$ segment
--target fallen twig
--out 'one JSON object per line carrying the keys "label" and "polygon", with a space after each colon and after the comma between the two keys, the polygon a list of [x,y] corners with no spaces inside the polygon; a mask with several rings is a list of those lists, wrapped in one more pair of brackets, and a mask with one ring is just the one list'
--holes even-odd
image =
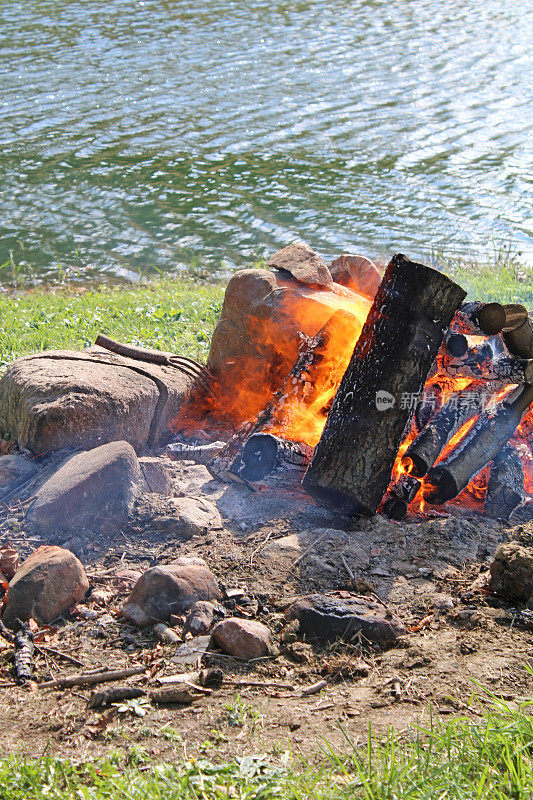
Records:
{"label": "fallen twig", "polygon": [[123,679],[137,675],[141,675],[147,671],[145,665],[119,670],[113,670],[105,672],[89,673],[63,677],[53,681],[44,682],[40,684],[39,688],[68,688],[74,686],[89,685]]}
{"label": "fallen twig", "polygon": [[148,695],[146,690],[136,687],[125,686],[123,687],[115,687],[101,691],[95,691],[91,693],[87,706],[89,708],[97,708],[110,706],[113,703]]}
{"label": "fallen twig", "polygon": [[38,652],[48,653],[52,655],[62,659],[76,666],[80,667],[84,666],[83,662],[67,654],[55,649],[41,644],[35,646]]}
{"label": "fallen twig", "polygon": [[32,662],[35,645],[34,644],[34,636],[27,623],[15,634],[14,646],[15,645],[14,659],[15,663],[15,679],[18,684],[22,684],[30,680],[32,676]]}
{"label": "fallen twig", "polygon": [[327,684],[326,680],[322,680],[302,689],[301,694],[302,697],[311,695],[319,692],[328,685]]}

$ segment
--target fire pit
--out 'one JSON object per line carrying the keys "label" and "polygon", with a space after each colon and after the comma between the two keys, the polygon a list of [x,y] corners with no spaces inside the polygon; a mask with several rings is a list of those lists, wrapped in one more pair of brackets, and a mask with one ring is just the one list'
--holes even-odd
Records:
{"label": "fire pit", "polygon": [[266,272],[267,292],[238,317],[230,282],[219,326],[227,326],[234,316],[229,336],[246,344],[242,354],[229,346],[229,357],[221,358],[221,337],[215,331],[208,383],[197,384],[174,425],[179,441],[168,449],[172,458],[204,462],[215,477],[248,485],[251,489],[305,492],[317,502],[350,515],[371,515],[379,511],[398,521],[408,514],[413,520],[460,508],[506,519],[513,513],[527,514],[527,498],[532,489],[533,373],[533,324],[524,306],[464,301],[466,292],[443,274],[396,254],[389,264],[372,302],[369,294],[366,262],[358,285],[356,268],[342,284],[334,282],[321,258],[302,245],[291,245],[270,261],[279,272],[274,285]]}

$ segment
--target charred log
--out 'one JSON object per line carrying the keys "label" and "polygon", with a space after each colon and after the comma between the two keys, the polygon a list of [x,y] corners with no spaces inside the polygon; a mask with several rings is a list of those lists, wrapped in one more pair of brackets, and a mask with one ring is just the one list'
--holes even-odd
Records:
{"label": "charred log", "polygon": [[508,442],[495,457],[492,463],[484,507],[485,514],[490,517],[507,520],[511,514],[524,500],[524,476],[522,459],[514,446]]}
{"label": "charred log", "polygon": [[460,357],[451,356],[448,352],[441,353],[437,359],[437,371],[451,378],[464,377],[497,382],[504,386],[510,383],[533,383],[533,359],[524,359],[506,355],[496,355],[495,350],[496,341],[488,340],[481,345],[470,348]]}
{"label": "charred log", "polygon": [[402,436],[413,412],[400,402],[403,393],[419,396],[452,317],[465,294],[464,290],[441,273],[411,261],[402,255],[396,255],[389,264],[331,408],[323,433],[303,481],[304,488],[319,501],[350,513],[375,513],[391,478],[391,472]]}
{"label": "charred log", "polygon": [[178,442],[173,443],[167,446],[166,453],[171,460],[177,461],[190,460],[200,464],[208,464],[214,458],[219,455],[226,445],[221,440],[207,444],[194,445]]}
{"label": "charred log", "polygon": [[527,311],[525,307],[514,304],[504,305],[495,302],[487,303],[476,301],[461,304],[451,323],[451,328],[458,333],[469,335],[485,335],[490,336],[515,329],[522,325],[527,317]]}
{"label": "charred log", "polygon": [[410,502],[412,502],[421,486],[421,482],[411,474],[403,473],[395,484],[389,488],[386,499],[382,507],[382,512],[391,519],[397,521],[401,521],[406,515]]}
{"label": "charred log", "polygon": [[249,483],[289,489],[299,488],[304,474],[312,456],[313,448],[298,442],[283,440],[271,434],[254,434],[247,439],[240,453],[241,463],[237,474]]}
{"label": "charred log", "polygon": [[479,414],[491,396],[490,385],[476,384],[462,391],[452,394],[445,404],[434,415],[406,451],[401,462],[404,469],[411,475],[418,478],[423,477],[435,463],[447,443],[460,428],[471,418]]}
{"label": "charred log", "polygon": [[533,386],[529,385],[523,388],[519,395],[511,402],[504,400],[497,404],[494,409],[485,409],[471,429],[447,458],[432,468],[429,472],[424,485],[424,499],[431,503],[440,505],[457,496],[468,484],[471,479],[492,460],[513,435],[523,414],[533,400]]}
{"label": "charred log", "polygon": [[533,323],[530,317],[526,314],[525,318],[521,325],[513,330],[503,334],[503,338],[510,353],[522,359],[533,359]]}

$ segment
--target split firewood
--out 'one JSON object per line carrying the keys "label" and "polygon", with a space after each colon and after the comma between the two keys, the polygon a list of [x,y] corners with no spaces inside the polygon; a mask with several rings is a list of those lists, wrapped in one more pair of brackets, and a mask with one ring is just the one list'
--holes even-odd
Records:
{"label": "split firewood", "polygon": [[492,384],[473,383],[466,389],[452,394],[447,401],[433,416],[407,449],[402,458],[401,462],[405,471],[416,478],[424,477],[435,463],[447,443],[460,429],[468,420],[480,413],[488,402],[494,388]]}
{"label": "split firewood", "polygon": [[503,446],[492,462],[484,506],[484,512],[487,516],[498,519],[508,519],[513,511],[524,501],[525,493],[523,463],[518,452],[511,442]]}
{"label": "split firewood", "polygon": [[513,435],[523,415],[533,400],[533,385],[526,385],[512,401],[502,400],[494,408],[485,410],[449,456],[430,470],[424,484],[423,494],[426,501],[435,504],[440,505],[457,496],[468,484],[471,479],[492,460]]}
{"label": "split firewood", "polygon": [[29,626],[26,622],[15,635],[14,644],[15,682],[22,685],[31,679],[33,667],[32,665],[35,646],[33,633]]}
{"label": "split firewood", "polygon": [[211,668],[185,673],[180,673],[168,676],[162,676],[157,679],[158,683],[164,686],[170,686],[182,684],[192,684],[211,689],[218,689],[224,681],[224,675],[221,669],[215,668]]}
{"label": "split firewood", "polygon": [[70,688],[74,686],[90,685],[124,679],[130,677],[143,674],[147,671],[145,665],[119,670],[114,670],[92,673],[88,673],[70,676],[66,676],[40,684],[40,688],[55,688],[59,689]]}
{"label": "split firewood", "polygon": [[413,410],[401,404],[402,393],[420,397],[429,372],[456,310],[466,294],[464,290],[441,273],[411,261],[401,254],[394,257],[388,266],[336,395],[323,432],[303,481],[304,489],[319,501],[348,513],[375,514],[391,479],[392,470],[406,427],[411,421]]}
{"label": "split firewood", "polygon": [[92,692],[88,701],[87,708],[101,708],[110,706],[114,703],[136,698],[147,695],[147,691],[138,687],[122,686],[124,687],[115,687],[105,690]]}

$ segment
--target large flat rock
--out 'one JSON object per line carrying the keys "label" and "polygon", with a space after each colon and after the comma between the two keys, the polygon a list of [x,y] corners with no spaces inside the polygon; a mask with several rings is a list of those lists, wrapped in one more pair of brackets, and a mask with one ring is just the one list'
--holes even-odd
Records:
{"label": "large flat rock", "polygon": [[138,453],[148,446],[161,446],[168,440],[170,423],[177,415],[193,381],[175,368],[149,364],[115,355],[95,346],[84,351],[50,351],[21,358],[8,367],[0,381],[0,430],[7,432],[23,447],[39,455],[66,447],[87,448],[113,441],[128,441]]}

